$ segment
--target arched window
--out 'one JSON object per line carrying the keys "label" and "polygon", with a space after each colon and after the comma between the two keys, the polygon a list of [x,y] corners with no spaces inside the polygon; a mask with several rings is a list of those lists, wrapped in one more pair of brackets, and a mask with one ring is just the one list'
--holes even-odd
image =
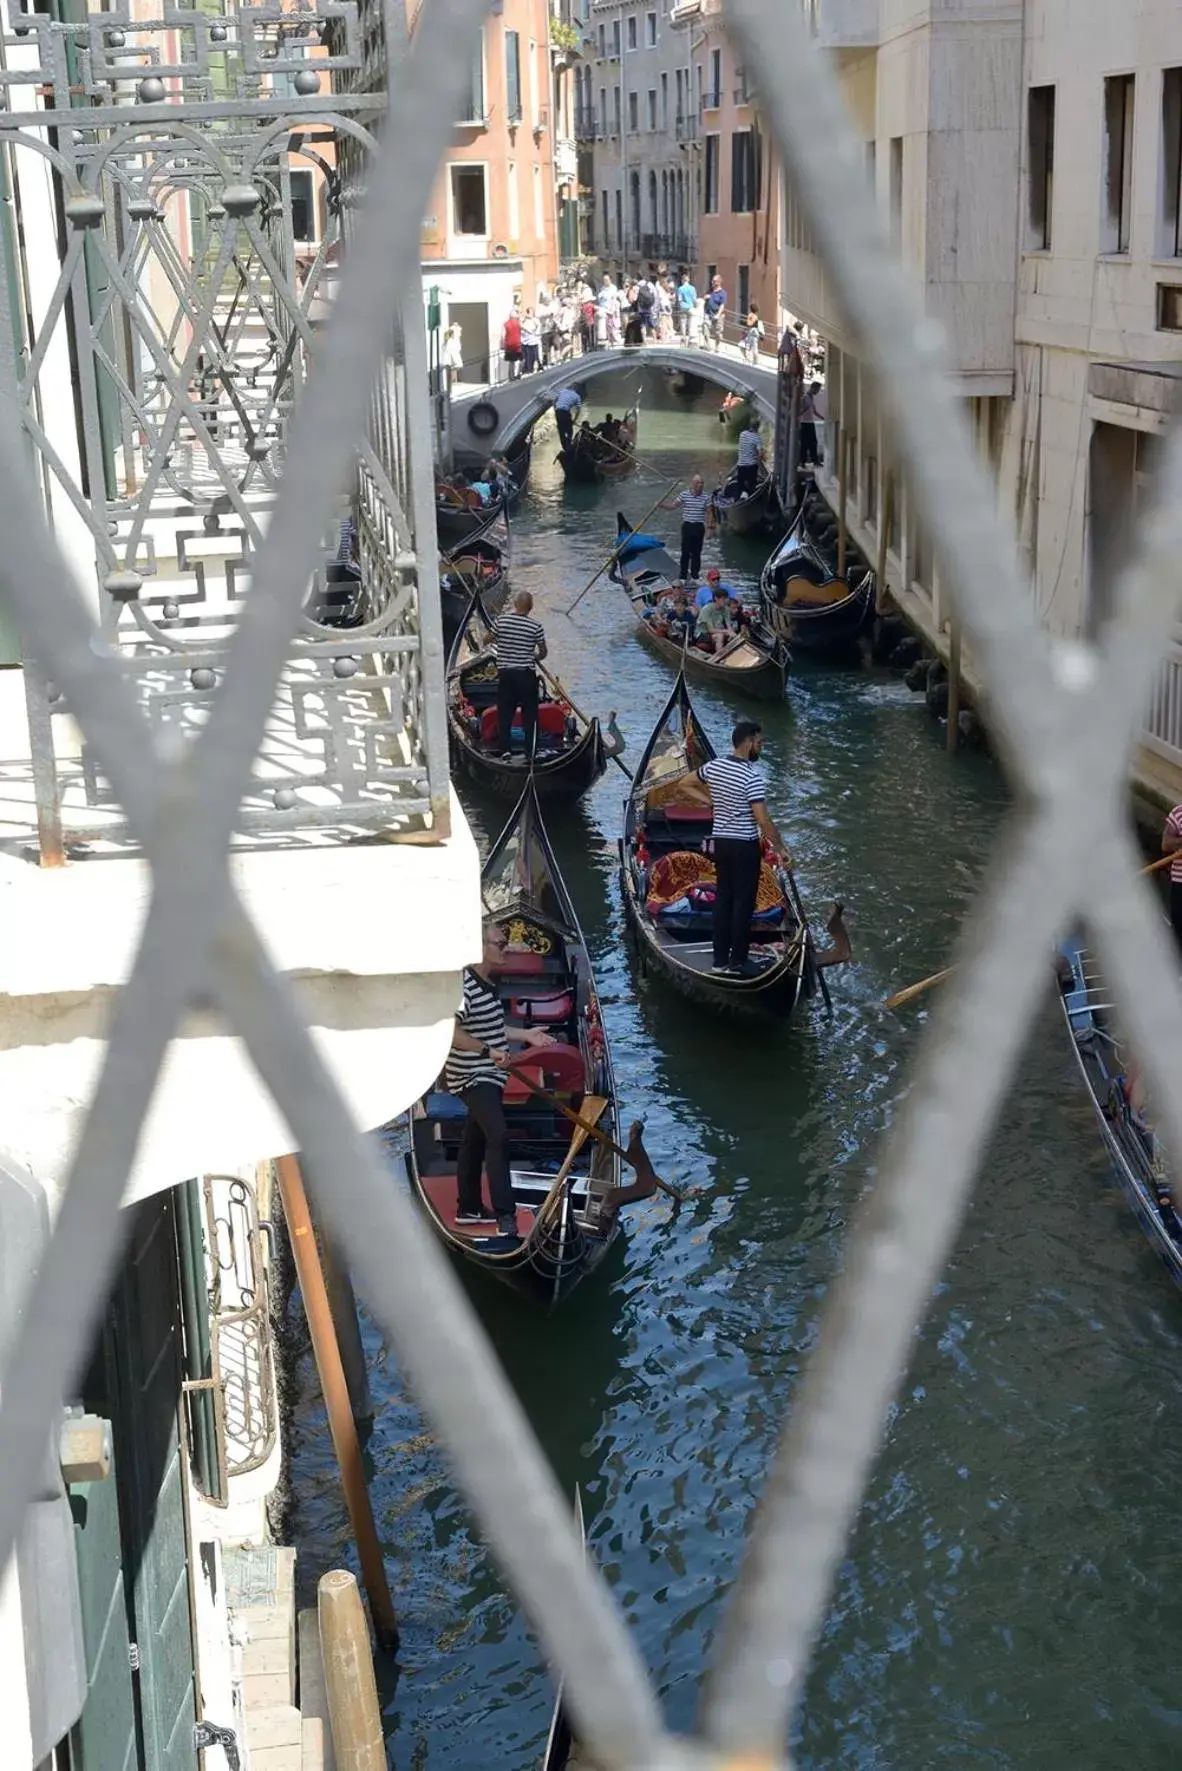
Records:
{"label": "arched window", "polygon": [[670,182],[668,170],[664,170],[661,175],[662,195],[662,212],[661,231],[667,235],[670,231]]}
{"label": "arched window", "polygon": [[660,223],[658,207],[658,193],[657,176],[655,170],[650,170],[649,177],[650,230],[654,235],[660,231]]}
{"label": "arched window", "polygon": [[638,249],[641,230],[641,197],[640,176],[638,171],[634,170],[630,173],[630,215],[631,237],[629,244],[633,250]]}

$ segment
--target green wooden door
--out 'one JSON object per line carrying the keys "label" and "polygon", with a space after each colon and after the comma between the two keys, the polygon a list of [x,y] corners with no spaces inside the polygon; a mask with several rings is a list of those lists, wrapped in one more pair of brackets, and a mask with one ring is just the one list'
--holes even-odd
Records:
{"label": "green wooden door", "polygon": [[74,1519],[84,1643],[88,1676],[88,1692],[81,1716],[70,1738],[70,1771],[138,1771],[135,1700],[129,1650],[127,1599],[124,1583],[115,1465],[108,1481],[74,1485],[70,1490],[70,1504]]}
{"label": "green wooden door", "polygon": [[194,1676],[189,1604],[188,1565],[182,1490],[184,1474],[178,1424],[181,1377],[181,1319],[173,1194],[158,1195],[135,1209],[133,1228],[112,1311],[112,1336],[117,1355],[117,1409],[114,1419],[116,1452],[122,1464],[120,1486],[125,1578],[139,1663],[140,1714],[144,1771],[194,1771]]}

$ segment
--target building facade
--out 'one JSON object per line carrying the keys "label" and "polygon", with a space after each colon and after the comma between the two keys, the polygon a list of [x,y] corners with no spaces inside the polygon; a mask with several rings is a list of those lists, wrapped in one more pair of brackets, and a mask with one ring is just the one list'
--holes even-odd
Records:
{"label": "building facade", "polygon": [[583,187],[587,193],[583,245],[603,266],[626,278],[652,266],[694,266],[697,255],[695,227],[698,115],[691,82],[688,39],[673,25],[667,0],[651,6],[622,4],[622,0],[591,0],[584,15],[584,63],[576,75],[577,127],[584,154]]}
{"label": "building facade", "polygon": [[[411,1105],[446,1057],[464,966],[480,951],[479,857],[449,785],[422,303],[375,294],[344,350],[317,329],[349,271],[349,218],[374,164],[391,60],[388,10],[346,0],[325,21],[306,14],[138,10],[126,29],[40,16],[34,32],[11,0],[0,0],[6,46],[0,112],[6,199],[0,211],[0,366],[9,500],[19,500],[6,602],[0,721],[9,782],[0,855],[0,899],[19,938],[0,955],[0,1082],[7,1104],[0,1150],[0,1352],[5,1360],[80,1281],[54,1287],[49,1239],[78,1208],[78,1185],[119,1241],[96,1320],[63,1384],[22,1356],[56,1416],[0,1588],[0,1764],[12,1771],[191,1771],[267,1765],[281,1771],[324,1762],[296,1704],[292,1554],[273,1542],[267,1509],[283,1456],[270,1332],[272,1158],[294,1151],[299,1114],[216,995],[213,961],[161,1035],[142,1114],[125,1086],[114,1119],[134,1128],[123,1164],[88,1157],[104,1077],[118,1067],[122,996],[166,887],[145,794],[172,794],[165,768],[179,757],[193,779],[230,678],[244,690],[243,629],[279,621],[273,674],[257,683],[257,729],[241,762],[225,837],[210,837],[306,1039],[358,1125],[377,1126]],[[339,363],[354,350],[372,365],[346,413],[309,424],[306,400],[343,401]],[[326,569],[346,513],[354,522],[360,576],[341,587]],[[319,492],[283,496],[300,426]],[[198,937],[179,915],[173,960]],[[92,1233],[83,1252],[92,1277],[105,1257]],[[295,599],[276,611],[276,583]]]}
{"label": "building facade", "polygon": [[563,203],[569,237],[569,205],[576,201],[577,166],[568,117],[566,50],[552,43],[550,0],[506,0],[485,22],[471,76],[468,99],[438,173],[423,224],[421,250],[424,291],[437,291],[439,325],[460,324],[465,367],[460,378],[484,382],[496,376],[504,322],[517,306],[523,311],[537,303],[539,288],[554,289],[560,260],[559,203]]}
{"label": "building facade", "polygon": [[[1128,552],[1165,429],[1177,404],[1182,296],[1182,15],[1151,0],[1067,9],[1052,0],[980,0],[971,19],[939,0],[802,0],[818,46],[829,53],[866,154],[867,174],[906,262],[922,283],[927,312],[941,323],[980,450],[993,469],[1003,510],[1012,522],[1042,617],[1053,633],[1094,639],[1111,614],[1115,571]],[[888,572],[892,590],[939,646],[947,643],[948,613],[925,531],[892,476],[871,373],[859,360],[790,184],[784,200],[783,291],[785,306],[817,328],[828,345],[829,447],[822,482],[835,500],[843,483],[853,531],[872,559],[880,542],[884,502],[889,503]],[[1176,799],[1182,786],[1182,647],[1171,647],[1146,723],[1134,781],[1150,797]]]}
{"label": "building facade", "polygon": [[780,326],[781,228],[782,208],[778,153],[761,125],[755,81],[726,36],[721,0],[679,0],[672,17],[687,40],[696,126],[694,194],[698,288],[704,292],[716,272],[728,294],[727,337],[734,343],[740,335],[740,318],[754,306],[766,328],[768,347],[773,350]]}

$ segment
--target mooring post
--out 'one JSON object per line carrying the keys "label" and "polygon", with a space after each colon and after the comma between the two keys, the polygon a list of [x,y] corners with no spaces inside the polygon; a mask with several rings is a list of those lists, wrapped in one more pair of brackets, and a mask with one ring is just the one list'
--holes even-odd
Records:
{"label": "mooring post", "polygon": [[319,1241],[328,1301],[342,1361],[354,1422],[359,1426],[369,1426],[375,1418],[354,1290],[348,1269],[334,1241],[321,1225]]}
{"label": "mooring post", "polygon": [[947,729],[947,749],[953,752],[957,747],[959,735],[959,717],[961,650],[961,631],[958,617],[954,610],[950,618],[950,637],[948,679]]}
{"label": "mooring post", "polygon": [[350,1571],[338,1570],[324,1574],[318,1586],[318,1613],[321,1653],[329,1720],[337,1771],[386,1771],[387,1761],[376,1682],[367,1627],[356,1578]]}
{"label": "mooring post", "polygon": [[278,1157],[276,1165],[292,1249],[350,1521],[357,1547],[376,1639],[383,1649],[396,1649],[398,1642],[397,1622],[364,1472],[360,1447],[299,1162],[295,1154]]}

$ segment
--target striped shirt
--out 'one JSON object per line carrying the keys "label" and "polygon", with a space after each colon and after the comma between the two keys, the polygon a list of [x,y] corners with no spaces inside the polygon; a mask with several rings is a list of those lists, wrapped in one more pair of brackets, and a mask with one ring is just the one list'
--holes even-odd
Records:
{"label": "striped shirt", "polygon": [[712,837],[721,839],[758,840],[759,834],[751,809],[752,805],[766,799],[766,779],[763,768],[756,762],[732,756],[713,758],[698,770],[699,776],[709,786],[713,808]]}
{"label": "striped shirt", "polygon": [[544,640],[544,629],[538,621],[513,609],[501,614],[493,624],[493,641],[498,669],[527,669],[533,666],[537,649]]}
{"label": "striped shirt", "polygon": [[[1182,805],[1178,805],[1170,812],[1165,822],[1165,832],[1182,839]],[[1172,883],[1177,882],[1182,883],[1182,849],[1174,853],[1170,868],[1170,878]]]}
{"label": "striped shirt", "polygon": [[[504,1014],[500,1001],[491,985],[471,969],[465,969],[463,981],[463,1002],[456,1018],[461,1029],[493,1050],[504,1048],[506,1038]],[[507,1075],[488,1058],[482,1057],[479,1052],[462,1052],[453,1048],[449,1053],[445,1068],[445,1081],[448,1092],[459,1094],[479,1083],[491,1083],[500,1088],[504,1087]]]}
{"label": "striped shirt", "polygon": [[759,462],[762,451],[762,443],[758,432],[746,428],[740,435],[738,443],[737,466],[754,465]]}
{"label": "striped shirt", "polygon": [[696,493],[688,489],[679,494],[678,501],[682,508],[682,521],[687,524],[705,524],[711,494],[704,491]]}

